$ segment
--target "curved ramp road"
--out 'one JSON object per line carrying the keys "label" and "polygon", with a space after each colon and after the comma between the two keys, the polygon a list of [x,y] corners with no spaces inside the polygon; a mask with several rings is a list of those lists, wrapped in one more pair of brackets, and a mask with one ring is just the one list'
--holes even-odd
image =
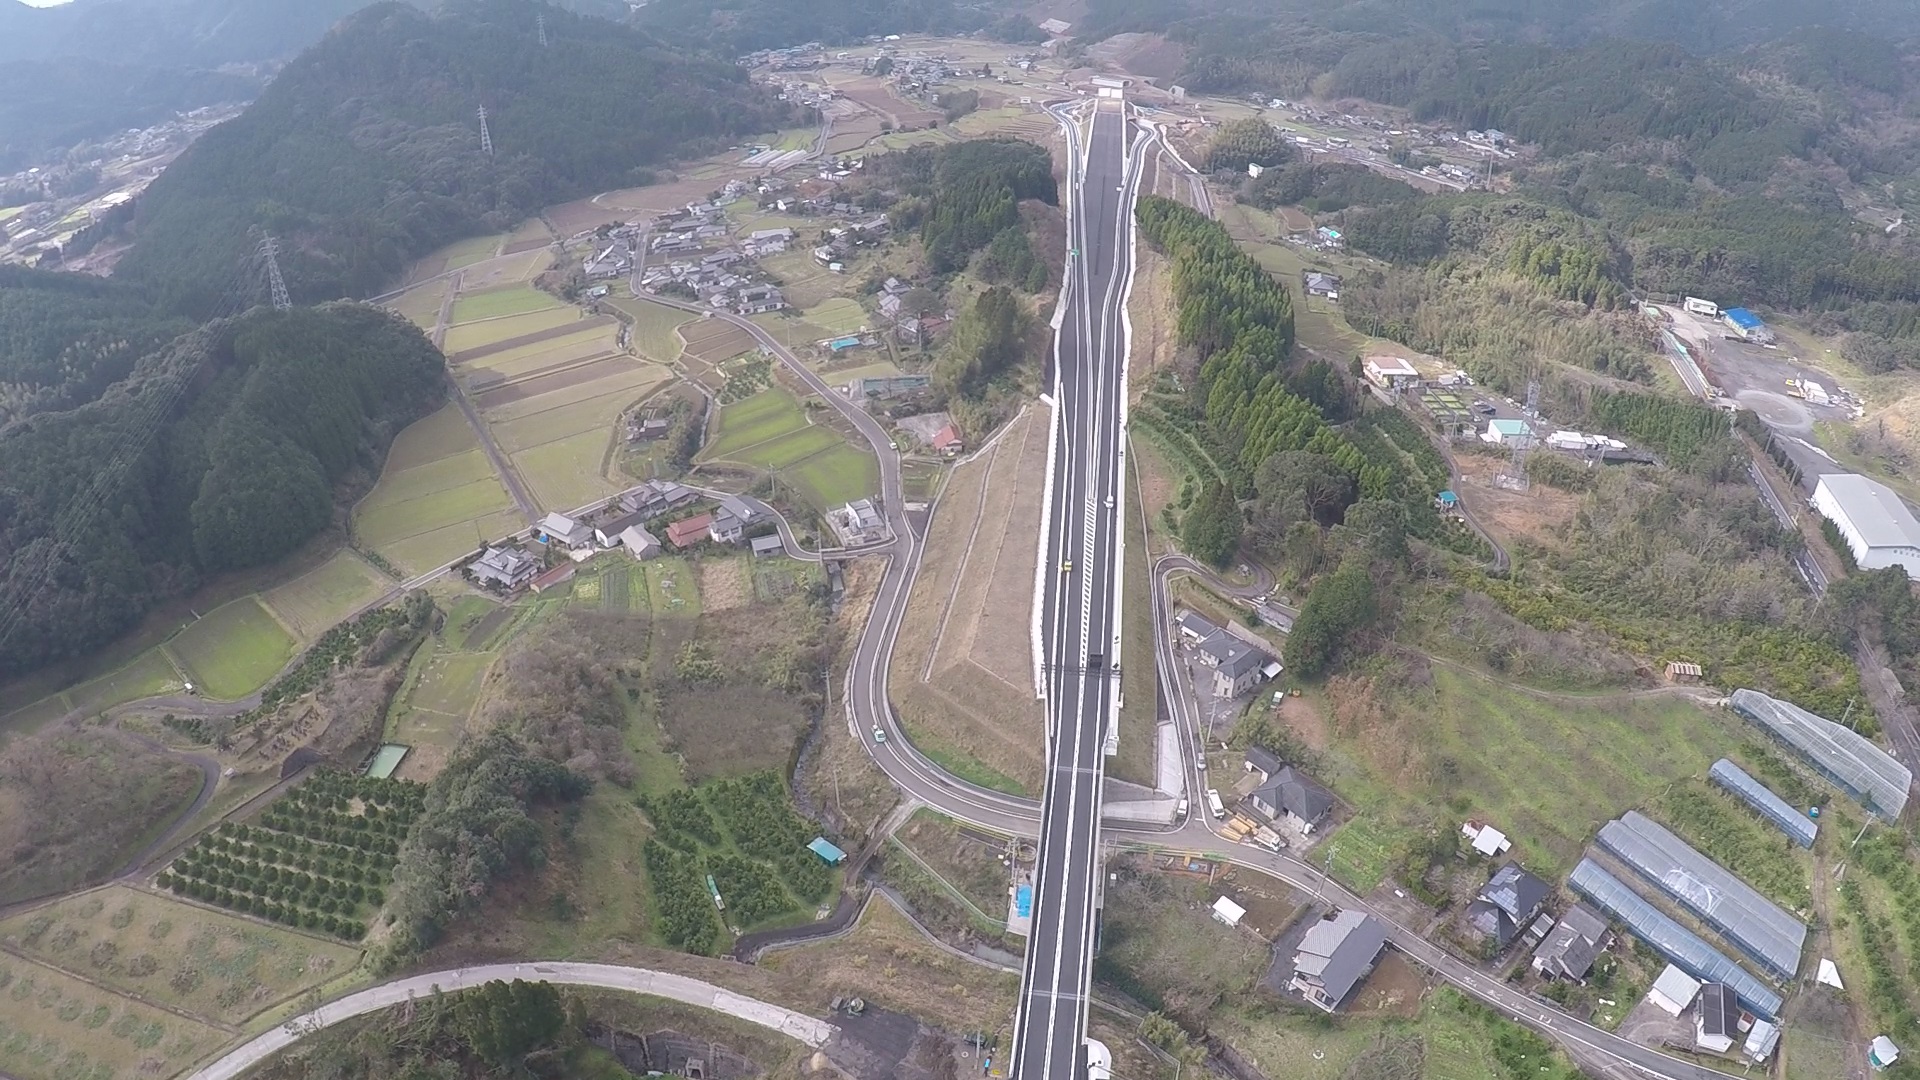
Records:
{"label": "curved ramp road", "polygon": [[661,971],[585,963],[555,962],[483,965],[420,975],[360,991],[279,1025],[191,1075],[191,1080],[229,1080],[304,1036],[361,1015],[443,991],[467,989],[495,980],[519,980],[612,989],[650,995],[713,1010],[780,1032],[815,1048],[823,1046],[836,1029],[822,1021],[787,1009],[740,995],[702,981]]}

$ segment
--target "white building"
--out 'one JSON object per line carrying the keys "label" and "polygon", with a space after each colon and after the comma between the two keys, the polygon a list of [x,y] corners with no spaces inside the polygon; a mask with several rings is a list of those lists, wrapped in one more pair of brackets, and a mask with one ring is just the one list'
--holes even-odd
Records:
{"label": "white building", "polygon": [[1419,372],[1408,360],[1393,356],[1382,355],[1367,358],[1364,363],[1364,371],[1368,380],[1383,388],[1397,388],[1417,385],[1420,380]]}
{"label": "white building", "polygon": [[1530,448],[1535,444],[1535,436],[1528,424],[1523,420],[1507,418],[1496,418],[1489,421],[1487,429],[1480,436],[1483,441],[1496,446]]}
{"label": "white building", "polygon": [[1676,966],[1669,964],[1655,982],[1646,999],[1672,1016],[1678,1017],[1687,1010],[1699,993],[1701,984]]}
{"label": "white building", "polygon": [[1903,565],[1910,576],[1920,581],[1920,524],[1901,498],[1893,490],[1867,477],[1849,473],[1822,474],[1817,483],[1811,504],[1816,511],[1834,523],[1861,568],[1870,570]]}
{"label": "white building", "polygon": [[1226,896],[1217,899],[1212,909],[1213,918],[1230,927],[1236,926],[1246,913],[1246,909]]}

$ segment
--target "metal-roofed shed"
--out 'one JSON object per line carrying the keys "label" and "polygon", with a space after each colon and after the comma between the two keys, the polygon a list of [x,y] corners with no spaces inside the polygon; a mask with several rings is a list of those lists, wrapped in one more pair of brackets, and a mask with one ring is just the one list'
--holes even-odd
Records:
{"label": "metal-roofed shed", "polygon": [[1783,999],[1767,984],[1631,890],[1625,884],[1590,859],[1582,859],[1567,882],[1570,887],[1650,947],[1695,978],[1723,982],[1734,991],[1739,1001],[1761,1018],[1777,1019]]}
{"label": "metal-roofed shed", "polygon": [[1709,768],[1709,780],[1746,804],[1763,818],[1778,828],[1802,848],[1810,848],[1817,836],[1817,823],[1781,798],[1729,759],[1721,758]]}
{"label": "metal-roofed shed", "polygon": [[1733,692],[1728,703],[1735,712],[1765,730],[1850,797],[1889,822],[1898,818],[1905,806],[1913,776],[1908,768],[1858,733],[1790,703],[1744,687]]}
{"label": "metal-roofed shed", "polygon": [[1789,979],[1797,970],[1807,931],[1806,925],[1665,828],[1634,810],[1600,828],[1598,841],[1601,846],[1718,932],[1773,976]]}

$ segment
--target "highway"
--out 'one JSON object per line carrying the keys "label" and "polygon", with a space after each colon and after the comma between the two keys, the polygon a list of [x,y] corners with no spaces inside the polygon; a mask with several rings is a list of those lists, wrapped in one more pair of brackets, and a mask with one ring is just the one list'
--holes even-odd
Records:
{"label": "highway", "polygon": [[1047,767],[1043,788],[1031,924],[1010,1060],[1012,1074],[1025,1080],[1075,1080],[1082,1075],[1101,875],[1101,801],[1107,734],[1117,712],[1119,528],[1124,380],[1127,340],[1121,316],[1132,271],[1133,188],[1139,178],[1127,148],[1128,125],[1120,101],[1096,100],[1086,132],[1060,112],[1069,145],[1068,182],[1069,254],[1063,319],[1058,328],[1053,376],[1054,422],[1040,603],[1047,724]]}

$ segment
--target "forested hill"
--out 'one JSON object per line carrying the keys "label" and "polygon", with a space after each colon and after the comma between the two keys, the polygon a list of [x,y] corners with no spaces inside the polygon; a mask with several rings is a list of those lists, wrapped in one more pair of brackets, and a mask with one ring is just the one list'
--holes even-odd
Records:
{"label": "forested hill", "polygon": [[[149,287],[166,309],[202,316],[254,240],[249,230],[263,226],[281,240],[284,273],[297,302],[369,294],[382,289],[411,259],[463,236],[508,227],[547,204],[634,182],[644,166],[804,120],[734,65],[667,47],[645,31],[520,0],[454,0],[432,15],[394,2],[357,12],[291,64],[242,116],[204,135],[141,197],[132,226],[137,242],[116,273]],[[475,113],[485,106],[496,154],[482,154]],[[549,47],[539,46],[534,26],[545,15]]]}
{"label": "forested hill", "polygon": [[39,413],[0,430],[0,678],[84,653],[129,630],[156,601],[190,591],[209,574],[280,560],[329,524],[335,515],[335,487],[357,473],[375,472],[394,433],[439,401],[444,387],[442,358],[417,328],[395,315],[355,303],[281,312],[264,308],[193,331],[141,359],[130,376],[79,408]]}
{"label": "forested hill", "polygon": [[107,386],[129,375],[138,359],[192,328],[188,321],[157,316],[138,292],[119,281],[0,265],[0,426],[29,412],[73,407],[97,397]]}

